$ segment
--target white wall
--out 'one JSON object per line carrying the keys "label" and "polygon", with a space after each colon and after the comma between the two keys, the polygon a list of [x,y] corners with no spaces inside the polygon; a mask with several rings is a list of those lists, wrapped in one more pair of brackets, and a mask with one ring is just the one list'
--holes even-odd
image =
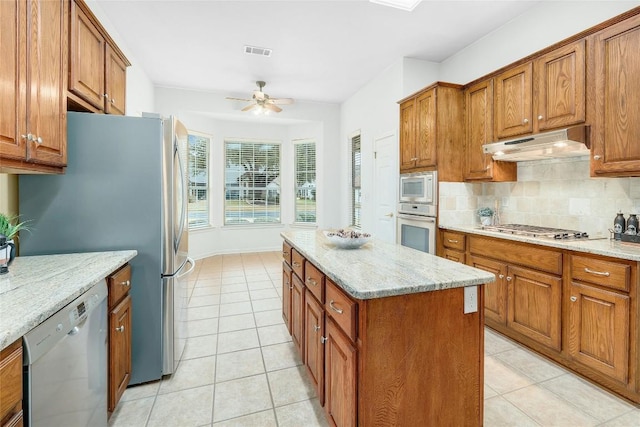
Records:
{"label": "white wall", "polygon": [[[333,159],[337,153],[339,106],[334,104],[307,103],[298,101],[277,115],[256,118],[249,113],[240,113],[238,104],[224,99],[226,94],[211,92],[202,92],[158,87],[155,94],[157,111],[165,115],[174,114],[191,130],[209,134],[214,138],[210,153],[211,174],[210,178],[212,223],[208,228],[190,232],[190,253],[197,259],[216,254],[256,251],[279,250],[282,240],[279,232],[299,225],[294,224],[294,213],[293,140],[313,138],[317,145],[317,206],[318,228],[339,227],[338,217],[340,198],[332,189],[339,187],[338,180]],[[281,150],[282,165],[281,174],[281,224],[253,226],[225,226],[223,214],[224,206],[224,139],[233,137],[278,141],[282,143]]]}

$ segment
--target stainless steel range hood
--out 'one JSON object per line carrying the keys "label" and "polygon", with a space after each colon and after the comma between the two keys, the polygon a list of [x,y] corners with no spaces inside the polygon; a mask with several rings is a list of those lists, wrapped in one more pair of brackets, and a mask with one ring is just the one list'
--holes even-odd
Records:
{"label": "stainless steel range hood", "polygon": [[589,145],[589,125],[580,125],[559,130],[521,137],[516,139],[505,140],[483,145],[483,152],[487,154],[491,154],[494,160],[515,162],[520,161],[536,160],[580,156],[585,156],[590,154]]}

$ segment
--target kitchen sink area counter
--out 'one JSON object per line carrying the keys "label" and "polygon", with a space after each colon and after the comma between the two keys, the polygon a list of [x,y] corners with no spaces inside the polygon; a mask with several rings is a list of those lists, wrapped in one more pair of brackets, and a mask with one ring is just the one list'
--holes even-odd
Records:
{"label": "kitchen sink area counter", "polygon": [[115,251],[17,257],[9,268],[9,273],[0,277],[0,350],[8,346],[44,321],[137,255],[135,250]]}
{"label": "kitchen sink area counter", "polygon": [[483,425],[484,338],[484,284],[496,281],[493,274],[403,246],[374,239],[358,249],[342,249],[335,246],[319,231],[282,232],[283,244],[282,316],[330,425],[344,427],[363,425]]}
{"label": "kitchen sink area counter", "polygon": [[358,249],[341,249],[330,243],[320,231],[305,231],[303,232],[284,232],[280,235],[290,243],[308,260],[316,266],[353,298],[365,300],[369,299],[433,291],[485,284],[495,281],[495,275],[403,246],[375,239]]}

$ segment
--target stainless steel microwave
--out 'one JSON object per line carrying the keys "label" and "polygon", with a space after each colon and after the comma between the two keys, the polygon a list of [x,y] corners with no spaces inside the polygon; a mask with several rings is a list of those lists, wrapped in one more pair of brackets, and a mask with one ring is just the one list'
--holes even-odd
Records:
{"label": "stainless steel microwave", "polygon": [[400,175],[400,186],[399,191],[401,203],[419,203],[433,205],[437,205],[437,171],[426,171]]}

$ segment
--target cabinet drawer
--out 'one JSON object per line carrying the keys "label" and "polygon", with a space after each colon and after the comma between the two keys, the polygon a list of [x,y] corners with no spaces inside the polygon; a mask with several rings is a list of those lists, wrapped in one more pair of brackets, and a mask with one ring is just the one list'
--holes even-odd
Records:
{"label": "cabinet drawer", "polygon": [[131,268],[129,264],[127,264],[115,273],[108,277],[108,283],[109,307],[113,307],[129,292],[131,284]]}
{"label": "cabinet drawer", "polygon": [[286,242],[283,242],[282,253],[283,258],[284,260],[287,264],[291,265],[292,259],[292,249],[290,245]]}
{"label": "cabinet drawer", "polygon": [[576,280],[595,284],[621,290],[628,291],[630,284],[631,266],[622,262],[594,258],[575,255],[571,255],[571,274],[572,280]]}
{"label": "cabinet drawer", "polygon": [[560,252],[534,245],[519,243],[503,239],[496,239],[474,236],[469,236],[469,249],[471,254],[496,259],[504,262],[516,264],[533,268],[537,270],[543,271],[558,275],[562,275],[562,253]]}
{"label": "cabinet drawer", "polygon": [[325,285],[325,275],[311,263],[307,259],[305,262],[305,285],[309,291],[313,294],[320,303],[324,303]]}
{"label": "cabinet drawer", "polygon": [[20,339],[3,350],[0,354],[0,420],[21,410],[21,404],[15,412],[14,409],[22,400],[22,363],[23,359],[22,354],[22,344]]}
{"label": "cabinet drawer", "polygon": [[456,262],[463,263],[464,265],[466,257],[465,253],[460,251],[446,248],[442,250],[442,257],[449,260]]}
{"label": "cabinet drawer", "polygon": [[326,312],[346,334],[352,341],[355,341],[356,335],[357,313],[357,304],[348,297],[340,290],[338,286],[329,279],[326,279],[326,289],[325,287],[326,297],[325,308]]}
{"label": "cabinet drawer", "polygon": [[294,272],[300,279],[304,279],[304,263],[305,259],[297,250],[292,248],[291,251],[291,262],[292,268]]}
{"label": "cabinet drawer", "polygon": [[463,251],[465,250],[466,237],[464,234],[448,231],[443,231],[443,244],[445,248],[453,249]]}

